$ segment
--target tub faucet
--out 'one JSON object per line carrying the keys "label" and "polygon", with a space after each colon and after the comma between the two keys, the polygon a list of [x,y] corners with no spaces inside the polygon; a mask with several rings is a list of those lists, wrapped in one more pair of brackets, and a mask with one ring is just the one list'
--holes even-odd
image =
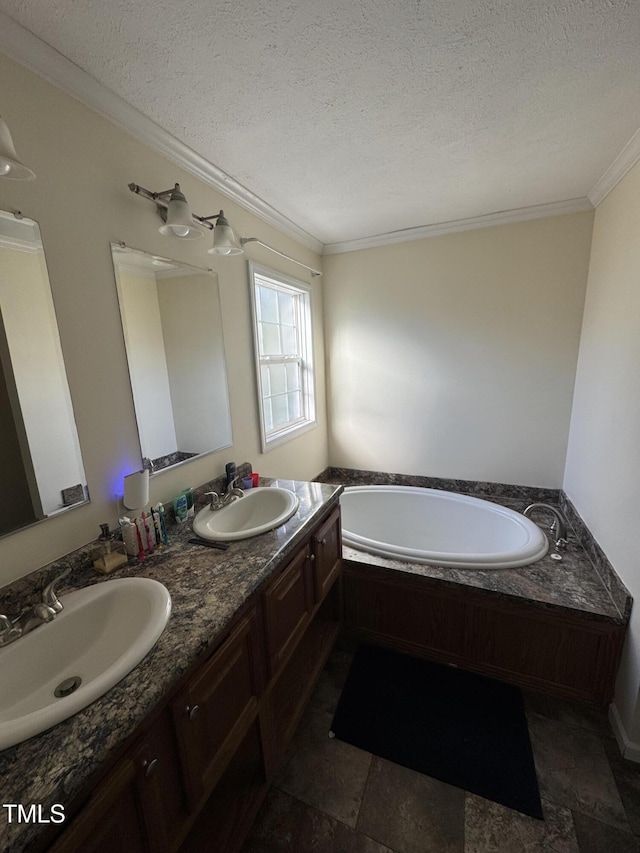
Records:
{"label": "tub faucet", "polygon": [[523,515],[527,517],[535,510],[545,510],[553,515],[554,520],[550,529],[555,537],[555,547],[558,551],[566,549],[568,543],[567,536],[567,525],[563,515],[560,511],[552,505],[540,502],[537,502],[530,505],[523,511]]}
{"label": "tub faucet", "polygon": [[44,589],[42,595],[42,600],[24,610],[16,617],[12,619],[4,615],[0,615],[0,647],[8,645],[43,624],[51,621],[63,610],[63,606],[56,594],[56,587],[59,581],[69,574],[70,569],[68,568],[51,581]]}

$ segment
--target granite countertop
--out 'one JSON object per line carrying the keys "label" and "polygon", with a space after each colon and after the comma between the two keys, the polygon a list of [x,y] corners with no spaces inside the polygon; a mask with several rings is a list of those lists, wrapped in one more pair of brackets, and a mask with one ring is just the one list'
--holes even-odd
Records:
{"label": "granite countertop", "polygon": [[[219,637],[249,598],[296,547],[329,507],[338,502],[342,486],[284,480],[265,481],[295,491],[300,503],[298,511],[285,525],[255,538],[231,543],[226,552],[187,543],[193,535],[191,523],[170,526],[171,544],[143,562],[136,561],[104,578],[90,568],[74,571],[61,586],[60,593],[95,582],[106,582],[115,577],[139,576],[157,579],[167,587],[172,597],[172,612],[168,625],[151,653],[126,677],[96,702],[47,732],[0,752],[0,803],[41,804],[45,815],[52,804],[69,804],[182,677],[198,657]],[[8,810],[0,809],[0,847],[4,853],[18,853],[46,827],[8,821]],[[62,569],[63,559],[55,564]]]}
{"label": "granite countertop", "polygon": [[[628,624],[632,600],[621,583],[614,598],[572,529],[569,529],[568,546],[562,554],[562,561],[551,560],[552,545],[544,558],[529,566],[513,569],[454,569],[390,559],[343,546],[343,557],[347,560],[425,577],[449,586],[458,585],[489,592],[506,599],[519,599],[554,610],[582,614],[585,618],[609,620],[618,624]],[[484,496],[484,500],[491,500],[521,512],[528,501]]]}

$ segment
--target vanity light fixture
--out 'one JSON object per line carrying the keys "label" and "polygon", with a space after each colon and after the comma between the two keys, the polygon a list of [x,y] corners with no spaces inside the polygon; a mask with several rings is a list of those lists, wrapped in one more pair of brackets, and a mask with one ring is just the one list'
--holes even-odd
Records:
{"label": "vanity light fixture", "polygon": [[35,173],[21,162],[18,158],[9,129],[5,121],[0,116],[0,177],[18,180],[32,180],[36,178]]}
{"label": "vanity light fixture", "polygon": [[177,183],[173,189],[157,192],[151,191],[131,182],[128,186],[131,191],[156,204],[156,211],[164,223],[159,230],[163,235],[172,234],[182,239],[202,236],[203,232],[197,226],[211,230],[213,234],[213,245],[207,250],[210,254],[231,255],[243,254],[246,243],[255,243],[280,256],[308,270],[314,278],[322,276],[322,272],[311,267],[274,248],[256,237],[237,237],[221,209],[218,214],[202,217],[190,212],[186,199]]}

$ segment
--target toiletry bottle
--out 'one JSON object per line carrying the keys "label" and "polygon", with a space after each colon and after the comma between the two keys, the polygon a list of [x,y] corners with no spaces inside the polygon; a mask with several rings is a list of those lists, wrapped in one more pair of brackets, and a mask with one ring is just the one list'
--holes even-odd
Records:
{"label": "toiletry bottle", "polygon": [[99,571],[106,574],[111,572],[128,562],[128,558],[124,542],[114,539],[108,524],[100,524],[101,532],[98,543],[91,551],[91,557],[94,567]]}
{"label": "toiletry bottle", "polygon": [[188,517],[193,517],[195,512],[194,507],[194,503],[193,488],[186,488],[180,493],[185,495],[187,499]]}
{"label": "toiletry bottle", "polygon": [[175,519],[178,523],[182,524],[187,521],[188,511],[187,497],[183,494],[180,494],[173,499],[173,506]]}
{"label": "toiletry bottle", "polygon": [[166,520],[163,505],[160,501],[157,505],[157,510],[159,517],[162,536],[163,541],[164,545],[170,545],[170,539],[167,532]]}
{"label": "toiletry bottle", "polygon": [[236,465],[233,461],[226,464],[225,469],[226,480],[225,481],[225,491],[229,489],[230,485],[232,484],[236,477]]}
{"label": "toiletry bottle", "polygon": [[153,534],[155,538],[155,543],[157,548],[161,549],[163,546],[163,541],[159,514],[157,508],[151,507],[151,516],[153,524]]}
{"label": "toiletry bottle", "polygon": [[138,546],[135,526],[127,516],[120,519],[120,525],[123,542],[124,542],[127,554],[131,556],[136,556],[138,552]]}
{"label": "toiletry bottle", "polygon": [[143,542],[145,549],[149,554],[153,553],[155,546],[155,537],[152,533],[152,526],[146,512],[141,512],[144,531],[144,538]]}
{"label": "toiletry bottle", "polygon": [[138,551],[137,558],[142,561],[146,559],[146,555],[143,542],[144,542],[142,533],[141,528],[141,519],[136,517],[133,522],[136,532],[137,541],[138,545]]}

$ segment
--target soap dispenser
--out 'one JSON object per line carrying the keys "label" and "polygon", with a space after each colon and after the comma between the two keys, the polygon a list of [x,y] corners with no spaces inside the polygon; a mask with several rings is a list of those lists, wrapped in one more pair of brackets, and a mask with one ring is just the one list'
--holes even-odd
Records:
{"label": "soap dispenser", "polygon": [[115,539],[109,528],[109,524],[100,524],[101,534],[98,540],[98,544],[91,550],[90,556],[96,569],[101,572],[107,574],[124,565],[128,562],[128,558],[124,542]]}

